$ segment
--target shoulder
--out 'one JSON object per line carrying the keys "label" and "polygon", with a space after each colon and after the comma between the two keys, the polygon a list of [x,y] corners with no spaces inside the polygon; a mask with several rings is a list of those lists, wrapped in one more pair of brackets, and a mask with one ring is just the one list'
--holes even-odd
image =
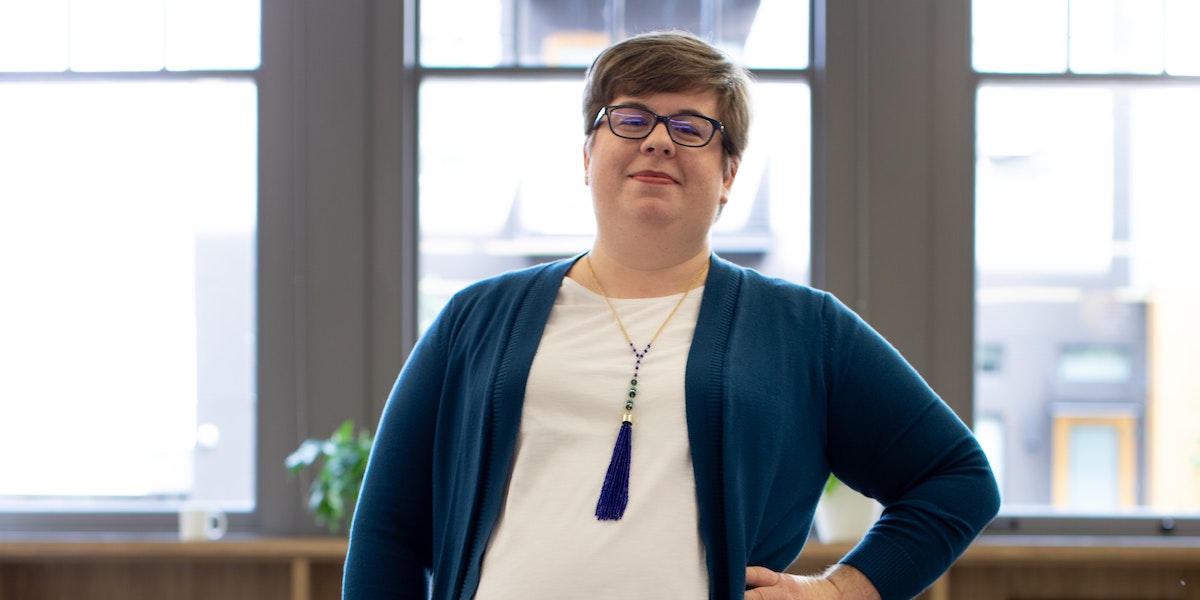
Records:
{"label": "shoulder", "polygon": [[781,278],[768,276],[753,269],[737,265],[714,255],[708,285],[713,287],[716,292],[715,296],[734,298],[740,303],[755,306],[760,304],[782,308],[796,309],[802,307],[820,310],[833,310],[839,312],[847,309],[834,295],[829,292]]}
{"label": "shoulder", "polygon": [[757,271],[714,257],[709,280],[705,292],[706,321],[719,330],[724,329],[751,336],[773,336],[786,331],[809,331],[805,338],[820,343],[826,350],[849,341],[878,335],[859,315],[830,292],[783,279],[767,276]]}
{"label": "shoulder", "polygon": [[440,312],[429,330],[441,335],[456,335],[452,332],[473,331],[494,331],[498,327],[507,327],[516,322],[535,322],[539,318],[548,317],[563,278],[576,258],[568,258],[503,273],[474,282],[454,294]]}

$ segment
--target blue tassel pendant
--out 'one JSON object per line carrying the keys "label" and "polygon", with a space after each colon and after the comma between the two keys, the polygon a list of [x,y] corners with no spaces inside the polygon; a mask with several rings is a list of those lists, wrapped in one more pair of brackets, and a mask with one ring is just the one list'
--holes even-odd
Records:
{"label": "blue tassel pendant", "polygon": [[631,415],[627,414],[621,425],[610,462],[595,511],[598,520],[620,520],[624,513],[628,502],[631,453],[632,421]]}

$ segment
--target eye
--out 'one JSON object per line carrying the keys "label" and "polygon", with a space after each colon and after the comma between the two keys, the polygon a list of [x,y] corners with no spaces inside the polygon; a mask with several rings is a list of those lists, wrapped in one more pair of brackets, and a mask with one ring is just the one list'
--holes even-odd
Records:
{"label": "eye", "polygon": [[633,129],[646,127],[651,120],[647,114],[637,111],[620,110],[611,113],[612,122],[614,126]]}
{"label": "eye", "polygon": [[670,120],[670,124],[671,128],[675,133],[688,138],[697,139],[702,139],[706,137],[706,133],[710,126],[709,122],[692,117],[675,117]]}

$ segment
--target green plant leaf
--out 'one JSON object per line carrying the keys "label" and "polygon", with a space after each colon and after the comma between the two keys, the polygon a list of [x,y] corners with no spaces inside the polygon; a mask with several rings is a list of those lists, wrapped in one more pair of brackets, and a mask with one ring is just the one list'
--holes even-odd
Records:
{"label": "green plant leaf", "polygon": [[373,434],[365,429],[356,431],[353,421],[347,420],[326,439],[308,439],[286,458],[285,465],[290,472],[294,473],[320,465],[309,488],[308,508],[317,523],[327,525],[331,532],[338,532],[349,518],[357,502],[363,478],[373,444]]}
{"label": "green plant leaf", "polygon": [[285,467],[292,472],[296,472],[312,465],[321,454],[321,447],[322,441],[314,439],[309,439],[304,442],[294,451],[285,458]]}

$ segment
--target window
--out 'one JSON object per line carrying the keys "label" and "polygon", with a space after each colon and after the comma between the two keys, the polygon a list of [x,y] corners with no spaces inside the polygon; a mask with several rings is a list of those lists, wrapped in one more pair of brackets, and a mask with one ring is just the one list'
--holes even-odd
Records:
{"label": "window", "polygon": [[259,62],[259,3],[236,0],[10,0],[0,3],[0,189],[0,395],[0,454],[10,457],[0,484],[0,511],[70,513],[173,511],[182,501],[201,500],[235,512],[254,509],[257,88],[255,77]]}
{"label": "window", "polygon": [[[427,325],[453,293],[470,282],[499,272],[581,252],[589,247],[593,224],[590,195],[582,182],[582,117],[579,113],[584,71],[599,51],[611,42],[641,31],[685,28],[717,44],[757,72],[755,126],[727,207],[714,229],[714,249],[721,256],[800,283],[809,281],[810,103],[808,76],[808,4],[783,0],[740,0],[715,4],[605,1],[475,0],[471,9],[440,2],[421,2],[419,86],[420,323]],[[534,110],[534,129],[525,134],[499,133],[481,140],[473,115],[482,110],[495,114]],[[502,140],[504,151],[490,151],[491,161],[479,161],[480,147],[494,147]]]}
{"label": "window", "polygon": [[977,370],[982,373],[999,373],[1003,371],[1004,367],[1004,350],[1003,346],[996,344],[982,344],[978,352],[978,359]]}
{"label": "window", "polygon": [[[1200,45],[1193,33],[1200,25],[1200,2],[1189,0],[973,0],[973,63],[976,73],[976,339],[1004,347],[1004,369],[976,377],[975,416],[990,425],[989,455],[1004,468],[1002,513],[1011,516],[1082,515],[1112,517],[1135,514],[1159,517],[1200,516],[1200,472],[1194,460],[1200,450],[1200,345],[1200,291],[1195,277],[1200,241],[1189,229],[1200,217],[1200,199],[1191,174],[1200,162]],[[989,364],[986,344],[980,366]]]}
{"label": "window", "polygon": [[1053,422],[1053,469],[1052,502],[1055,507],[1091,512],[1104,511],[1112,512],[1136,506],[1136,434],[1137,420],[1135,415],[1120,414],[1120,407],[1068,407],[1054,407]]}
{"label": "window", "polygon": [[1057,364],[1057,378],[1064,383],[1120,384],[1132,381],[1134,368],[1128,349],[1116,346],[1072,345],[1061,349]]}

